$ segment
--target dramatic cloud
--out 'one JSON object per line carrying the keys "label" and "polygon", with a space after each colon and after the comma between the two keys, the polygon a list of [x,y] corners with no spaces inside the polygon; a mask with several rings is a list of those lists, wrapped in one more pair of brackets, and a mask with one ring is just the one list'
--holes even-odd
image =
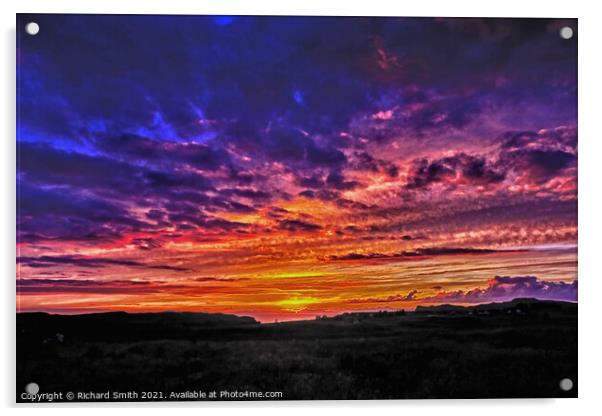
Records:
{"label": "dramatic cloud", "polygon": [[[489,254],[503,252],[511,252],[517,250],[500,250],[471,248],[451,248],[441,247],[439,248],[423,248],[412,251],[406,251],[398,253],[389,254],[377,253],[351,253],[340,256],[330,256],[330,260],[355,260],[378,259],[388,259],[411,258],[433,256],[458,255],[477,254]],[[407,236],[402,236],[402,240],[408,240]]]}
{"label": "dramatic cloud", "polygon": [[514,169],[520,174],[524,175],[526,179],[538,184],[544,183],[561,175],[563,171],[570,167],[576,167],[577,156],[576,151],[576,132],[572,129],[560,128],[553,131],[527,132],[522,132],[511,135],[507,141],[502,145],[502,151],[500,156],[501,162]]}
{"label": "dramatic cloud", "polygon": [[571,282],[538,280],[536,276],[519,276],[515,277],[507,276],[497,276],[490,280],[485,288],[477,288],[469,290],[449,291],[443,291],[436,295],[430,298],[420,299],[425,301],[475,303],[493,301],[503,301],[518,298],[533,298],[549,300],[577,301],[577,279]]}
{"label": "dramatic cloud", "polygon": [[37,257],[17,257],[17,263],[26,265],[35,268],[41,268],[52,267],[60,265],[69,265],[87,268],[98,268],[110,266],[118,266],[139,267],[163,270],[180,271],[186,271],[187,269],[172,266],[162,265],[149,265],[132,260],[122,259],[100,258],[93,258],[70,256],[41,256]]}
{"label": "dramatic cloud", "polygon": [[284,230],[291,231],[313,231],[320,230],[322,227],[316,224],[310,223],[305,221],[297,220],[283,220],[279,222],[279,227]]}
{"label": "dramatic cloud", "polygon": [[103,281],[84,279],[77,280],[73,279],[46,279],[35,278],[31,279],[17,279],[17,292],[33,294],[38,293],[93,293],[98,294],[141,293],[151,293],[157,291],[151,282],[145,281],[113,280],[107,280]]}
{"label": "dramatic cloud", "polygon": [[472,156],[461,153],[453,156],[430,161],[423,159],[414,162],[414,165],[409,175],[407,186],[408,189],[428,188],[432,184],[436,183],[455,184],[481,184],[486,185],[493,184],[497,184],[503,181],[506,176],[506,172],[500,170],[481,157]]}
{"label": "dramatic cloud", "polygon": [[578,285],[577,280],[571,282],[539,280],[536,276],[496,276],[487,282],[486,287],[478,287],[467,290],[446,291],[440,286],[435,286],[430,289],[441,291],[433,296],[421,296],[419,291],[414,290],[405,295],[393,295],[383,298],[375,298],[353,299],[348,302],[352,303],[380,303],[411,302],[421,304],[444,303],[480,303],[498,301],[506,301],[518,298],[534,298],[544,300],[555,300],[576,302]]}
{"label": "dramatic cloud", "polygon": [[[37,306],[86,309],[211,310],[275,316],[279,314],[329,313],[366,306],[348,299],[380,299],[383,293],[402,293],[391,298],[413,302],[433,286],[467,293],[482,283],[470,269],[488,267],[488,273],[530,275],[549,275],[552,282],[576,277],[577,203],[577,41],[558,37],[559,26],[570,25],[577,31],[577,20],[534,19],[387,18],[58,15],[18,15],[19,25],[36,20],[44,30],[44,37],[18,33],[17,68],[17,244],[19,276],[23,282],[19,305],[33,311]],[[120,294],[120,300],[92,296],[99,292]],[[34,282],[41,277],[63,279]]]}

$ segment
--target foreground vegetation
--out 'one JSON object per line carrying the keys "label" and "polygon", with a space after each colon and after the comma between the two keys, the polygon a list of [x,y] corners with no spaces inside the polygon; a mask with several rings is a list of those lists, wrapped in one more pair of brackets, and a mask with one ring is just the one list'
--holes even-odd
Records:
{"label": "foreground vegetation", "polygon": [[[174,392],[194,390],[211,391],[280,391],[286,400],[305,399],[500,398],[511,397],[577,397],[577,304],[519,300],[506,304],[473,308],[422,308],[416,313],[349,314],[312,321],[259,324],[252,319],[221,315],[168,313],[156,314],[131,314],[119,313],[71,316],[40,314],[17,314],[17,402],[24,385],[33,381],[40,385],[40,392],[63,391],[149,391]],[[571,378],[575,383],[573,390],[563,393],[558,384],[562,378]]]}

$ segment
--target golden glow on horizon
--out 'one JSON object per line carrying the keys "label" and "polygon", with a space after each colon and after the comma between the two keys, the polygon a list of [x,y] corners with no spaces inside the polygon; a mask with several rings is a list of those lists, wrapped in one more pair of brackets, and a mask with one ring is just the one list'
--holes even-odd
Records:
{"label": "golden glow on horizon", "polygon": [[[571,281],[576,278],[576,248],[560,248],[527,251],[440,256],[420,259],[403,260],[389,259],[377,261],[330,261],[307,259],[296,264],[283,259],[261,266],[245,264],[244,259],[226,266],[235,273],[224,273],[224,264],[217,262],[206,267],[201,274],[198,270],[184,273],[156,270],[132,270],[126,267],[112,266],[103,271],[101,281],[135,281],[139,283],[103,293],[90,293],[56,289],[45,294],[21,292],[18,297],[18,311],[43,310],[61,313],[76,313],[113,310],[138,311],[153,311],[170,310],[220,312],[254,316],[263,321],[311,318],[317,315],[338,313],[356,310],[409,309],[441,291],[469,290],[485,286],[493,276],[533,275],[549,281]],[[369,302],[370,299],[386,299],[392,296],[405,296],[412,291],[418,291],[413,299],[385,302]],[[202,254],[198,253],[183,264],[189,268],[194,262],[204,263]],[[38,271],[23,266],[20,274],[32,276]],[[83,275],[78,279],[87,280],[89,276]],[[253,269],[266,269],[257,274]],[[214,257],[210,251],[207,256]]]}
{"label": "golden glow on horizon", "polygon": [[298,312],[304,310],[309,305],[320,303],[320,299],[311,297],[292,297],[287,299],[279,301],[274,303],[275,306],[280,306],[284,311]]}

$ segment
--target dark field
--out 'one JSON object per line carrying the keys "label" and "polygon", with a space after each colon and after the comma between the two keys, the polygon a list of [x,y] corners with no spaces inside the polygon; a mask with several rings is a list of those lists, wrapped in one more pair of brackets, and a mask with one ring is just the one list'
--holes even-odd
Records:
{"label": "dark field", "polygon": [[[137,392],[130,400],[170,400],[170,394],[190,391],[217,392],[214,400],[233,400],[232,396],[220,398],[220,392],[283,392],[279,400],[320,399],[390,399],[577,397],[577,304],[528,300],[516,300],[510,303],[483,305],[471,308],[421,308],[415,313],[347,314],[332,318],[274,324],[258,324],[253,319],[221,315],[181,313],[142,314],[117,313],[71,316],[30,313],[17,315],[17,401],[29,401],[20,396],[28,382],[36,382],[41,392]],[[570,377],[576,385],[566,393],[559,388],[559,380]],[[141,397],[141,392],[160,392],[149,397]]]}

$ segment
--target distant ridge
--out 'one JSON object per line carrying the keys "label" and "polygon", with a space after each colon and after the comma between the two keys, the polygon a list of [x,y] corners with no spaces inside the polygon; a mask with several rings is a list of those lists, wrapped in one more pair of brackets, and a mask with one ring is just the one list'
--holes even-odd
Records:
{"label": "distant ridge", "polygon": [[553,309],[564,309],[577,308],[577,303],[564,301],[548,300],[541,300],[534,298],[516,298],[510,301],[494,302],[467,306],[448,304],[426,306],[420,305],[415,308],[415,313],[438,313],[492,311],[507,310],[513,310],[525,312],[532,310]]}
{"label": "distant ridge", "polygon": [[41,312],[26,312],[17,314],[17,327],[22,337],[29,338],[31,342],[54,338],[60,333],[67,341],[73,339],[122,341],[135,340],[146,340],[162,338],[167,339],[180,339],[190,337],[201,337],[205,334],[212,333],[228,333],[228,331],[239,331],[260,326],[258,322],[252,317],[231,315],[218,313],[190,312],[129,313],[121,311],[112,312],[94,313],[78,315],[60,315]]}
{"label": "distant ridge", "polygon": [[[82,314],[60,314],[44,312],[23,312],[17,313],[17,320],[24,322],[33,319],[56,323],[65,320],[76,320],[80,323],[87,321],[98,323],[105,320],[119,319],[131,323],[156,321],[173,322],[187,324],[192,324],[196,326],[222,326],[259,325],[259,321],[252,317],[221,313],[178,311],[143,312],[108,311],[106,312],[94,312]],[[494,302],[471,305],[441,304],[435,305],[417,305],[414,312],[419,314],[430,313],[442,313],[480,311],[489,311],[513,309],[517,308],[525,311],[535,309],[539,310],[546,309],[567,309],[577,308],[577,302],[554,300],[544,300],[533,298],[516,298],[509,301]],[[349,311],[323,319],[330,319],[350,315],[358,316],[365,315],[372,315],[378,312]],[[407,312],[399,309],[399,311],[381,311],[380,313],[398,314]]]}
{"label": "distant ridge", "polygon": [[99,312],[94,312],[78,314],[62,314],[38,311],[33,312],[18,312],[17,316],[61,317],[99,318],[122,317],[145,317],[149,318],[154,317],[167,316],[171,318],[175,317],[179,317],[184,319],[189,318],[200,318],[210,320],[213,318],[226,319],[224,320],[234,319],[238,319],[246,321],[252,320],[254,324],[258,322],[253,317],[249,316],[220,313],[201,312],[181,311],[140,312],[113,311]]}

